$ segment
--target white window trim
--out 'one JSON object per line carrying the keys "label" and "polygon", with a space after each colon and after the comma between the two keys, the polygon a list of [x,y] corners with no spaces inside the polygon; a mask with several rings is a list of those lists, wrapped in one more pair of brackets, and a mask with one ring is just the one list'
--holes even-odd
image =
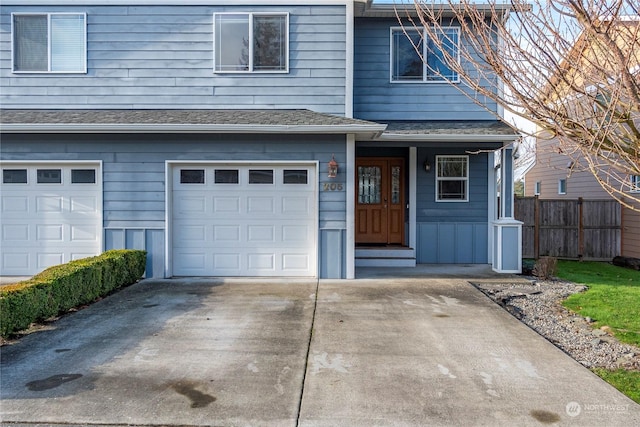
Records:
{"label": "white window trim", "polygon": [[[468,203],[469,201],[470,186],[469,183],[470,168],[469,155],[436,155],[435,160],[435,201],[438,203]],[[445,178],[438,178],[438,162],[440,158],[457,158],[466,159],[466,177],[458,177],[449,179]],[[465,199],[440,199],[438,192],[438,185],[439,181],[448,181],[446,180],[455,181],[465,181],[466,184]]]}
{"label": "white window trim", "polygon": [[541,181],[536,181],[534,184],[534,195],[538,195],[539,196],[541,192]]}
{"label": "white window trim", "polygon": [[[559,179],[558,182],[558,194],[561,195],[565,195],[567,194],[566,189],[567,191],[567,183],[566,179]],[[562,191],[562,183],[564,180],[564,191]]]}
{"label": "white window trim", "polygon": [[[290,21],[288,12],[247,12],[239,11],[237,12],[217,12],[213,13],[213,63],[213,73],[216,74],[289,74],[290,52]],[[248,70],[244,71],[240,70],[216,70],[216,31],[215,24],[217,15],[249,15],[249,39],[253,42],[253,20],[254,16],[285,16],[286,20],[286,41],[285,70],[253,70],[253,43],[250,43],[249,59]]]}
{"label": "white window trim", "polygon": [[[13,12],[11,15],[11,63],[12,73],[17,74],[87,74],[87,60],[88,56],[87,49],[87,12]],[[83,16],[84,29],[83,52],[84,54],[83,69],[75,71],[51,71],[51,52],[52,48],[51,43],[51,15],[79,15]],[[47,52],[48,56],[47,60],[48,66],[48,70],[42,71],[15,70],[15,39],[14,16],[47,16],[48,41]]]}
{"label": "white window trim", "polygon": [[630,178],[630,193],[640,193],[640,175],[631,175]]}
{"label": "white window trim", "polygon": [[[456,72],[456,79],[432,80],[428,80],[428,68],[425,60],[427,57],[427,43],[423,42],[422,45],[422,52],[421,52],[423,67],[423,75],[421,80],[393,80],[393,33],[398,31],[403,32],[405,28],[398,26],[390,27],[389,62],[389,81],[393,84],[439,84],[460,83],[460,74]],[[456,26],[447,26],[442,28],[444,31],[453,29],[457,32],[458,36],[457,63],[460,63],[460,28]],[[423,28],[422,33],[423,40],[427,40],[427,34]],[[417,29],[410,28],[411,32],[412,31]]]}

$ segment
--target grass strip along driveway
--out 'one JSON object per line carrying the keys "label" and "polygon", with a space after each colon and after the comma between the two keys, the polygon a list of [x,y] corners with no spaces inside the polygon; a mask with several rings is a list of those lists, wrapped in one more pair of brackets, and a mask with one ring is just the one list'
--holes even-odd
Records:
{"label": "grass strip along driveway", "polygon": [[[572,295],[563,302],[564,306],[585,317],[589,317],[594,321],[593,326],[597,328],[608,327],[611,333],[620,341],[640,347],[640,272],[600,262],[588,262],[558,261],[558,267],[557,276],[562,279],[588,286],[587,292]],[[640,403],[640,372],[622,370],[610,371],[597,368],[594,372],[635,401]]]}

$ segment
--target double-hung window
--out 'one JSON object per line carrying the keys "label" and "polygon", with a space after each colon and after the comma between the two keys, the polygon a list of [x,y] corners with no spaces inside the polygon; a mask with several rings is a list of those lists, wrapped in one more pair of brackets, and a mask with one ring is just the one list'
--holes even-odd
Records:
{"label": "double-hung window", "polygon": [[12,18],[12,72],[69,73],[86,73],[86,13],[13,13]]}
{"label": "double-hung window", "polygon": [[465,202],[469,200],[469,184],[469,157],[464,155],[448,155],[446,156],[436,156],[436,201],[443,202]]}
{"label": "double-hung window", "polygon": [[448,66],[444,51],[451,57],[459,61],[459,27],[445,27],[437,35],[437,41],[428,37],[424,29],[406,28],[391,28],[391,82],[459,82],[459,74]]}
{"label": "double-hung window", "polygon": [[288,13],[215,13],[214,18],[214,69],[215,73],[232,72],[288,72],[289,39],[288,30]]}

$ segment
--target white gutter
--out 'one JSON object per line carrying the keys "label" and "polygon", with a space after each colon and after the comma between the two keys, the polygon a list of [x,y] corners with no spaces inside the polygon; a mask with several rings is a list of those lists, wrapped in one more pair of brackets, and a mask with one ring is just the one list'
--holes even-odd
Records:
{"label": "white gutter", "polygon": [[385,132],[376,139],[376,141],[404,141],[447,142],[512,142],[519,139],[521,135],[505,135],[469,134],[399,134],[387,133]]}
{"label": "white gutter", "polygon": [[207,124],[68,124],[62,123],[40,124],[22,123],[10,124],[5,123],[0,124],[2,133],[247,133],[251,134],[260,133],[336,134],[351,134],[366,135],[375,138],[387,127],[383,124],[367,125],[259,125]]}

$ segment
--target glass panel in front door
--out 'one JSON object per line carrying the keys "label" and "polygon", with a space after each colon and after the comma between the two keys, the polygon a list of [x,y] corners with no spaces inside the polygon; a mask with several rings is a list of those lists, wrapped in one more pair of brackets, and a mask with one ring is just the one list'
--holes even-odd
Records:
{"label": "glass panel in front door", "polygon": [[358,203],[363,204],[379,204],[381,199],[381,168],[376,166],[362,167],[358,167]]}

